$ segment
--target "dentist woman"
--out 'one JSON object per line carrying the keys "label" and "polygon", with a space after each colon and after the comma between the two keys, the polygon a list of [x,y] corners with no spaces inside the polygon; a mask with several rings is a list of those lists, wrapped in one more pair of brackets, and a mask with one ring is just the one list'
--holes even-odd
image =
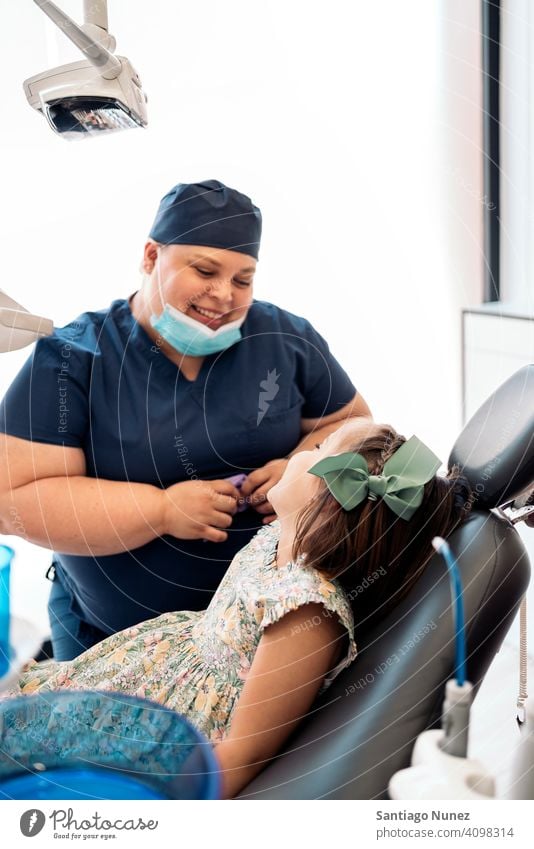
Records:
{"label": "dentist woman", "polygon": [[290,455],[318,444],[347,417],[370,414],[369,408],[329,350],[328,345],[307,320],[252,296],[261,233],[261,213],[248,197],[214,179],[199,183],[177,185],[163,198],[143,252],[143,285],[127,299],[115,299],[107,309],[84,313],[49,337],[40,339],[0,404],[0,460],[4,471],[0,485],[0,530],[53,550],[49,612],[54,658],[68,661],[106,636],[167,611],[206,609],[236,551],[276,515],[265,494],[281,479]]}

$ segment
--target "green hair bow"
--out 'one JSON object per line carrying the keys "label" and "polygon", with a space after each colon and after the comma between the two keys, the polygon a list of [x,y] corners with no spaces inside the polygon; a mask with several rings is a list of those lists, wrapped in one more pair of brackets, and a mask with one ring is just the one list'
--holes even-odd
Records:
{"label": "green hair bow", "polygon": [[439,458],[423,443],[416,436],[412,436],[385,463],[381,475],[369,475],[368,463],[362,455],[354,452],[344,453],[321,460],[307,471],[324,479],[329,490],[345,511],[351,510],[367,498],[374,500],[382,498],[386,504],[400,519],[409,520],[422,503],[425,484],[432,479],[441,465]]}

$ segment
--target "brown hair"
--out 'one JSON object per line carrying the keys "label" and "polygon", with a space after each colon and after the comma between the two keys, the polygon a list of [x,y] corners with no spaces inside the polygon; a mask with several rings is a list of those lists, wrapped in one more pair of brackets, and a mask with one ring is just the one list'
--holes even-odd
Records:
{"label": "brown hair", "polygon": [[[430,542],[436,535],[446,537],[468,514],[471,504],[469,484],[455,466],[445,477],[436,476],[425,485],[423,502],[409,521],[398,518],[382,500],[365,500],[352,510],[346,511],[339,505],[321,479],[318,493],[297,516],[296,532],[292,556],[304,555],[307,563],[317,569],[329,579],[338,579],[352,603],[357,627],[367,627],[377,619],[382,619],[410,590],[422,573],[434,551]],[[386,460],[407,440],[388,425],[374,425],[374,432],[344,450],[358,452],[365,457],[371,474],[381,474]]]}

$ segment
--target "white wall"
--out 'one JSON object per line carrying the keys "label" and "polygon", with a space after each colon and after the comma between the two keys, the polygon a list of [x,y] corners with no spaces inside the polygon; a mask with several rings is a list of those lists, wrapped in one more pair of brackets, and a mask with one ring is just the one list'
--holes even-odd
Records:
{"label": "white wall", "polygon": [[[466,419],[470,418],[485,400],[503,383],[521,368],[534,362],[534,320],[526,318],[507,317],[502,304],[496,304],[492,311],[488,308],[465,316],[465,379],[466,390],[465,401]],[[525,546],[530,561],[534,566],[534,530],[519,522],[516,528]],[[527,624],[530,634],[534,633],[534,583],[531,579],[527,594]],[[507,643],[519,647],[519,613],[507,637]],[[502,434],[506,434],[513,421],[506,412],[503,418]],[[534,661],[534,654],[531,650],[530,655]]]}
{"label": "white wall", "polygon": [[501,15],[502,40],[501,63],[501,257],[502,301],[521,314],[534,316],[534,188],[534,166],[532,160],[534,137],[532,125],[532,99],[534,92],[534,64],[531,59],[534,49],[534,10],[528,0],[503,0]]}
{"label": "white wall", "polygon": [[[525,320],[534,317],[534,181],[532,107],[534,88],[534,9],[529,0],[501,0],[501,121],[500,125],[501,145],[501,302],[487,307],[488,316],[478,317],[477,350],[471,353],[473,369],[484,370],[484,374],[473,379],[474,397],[489,394],[515,371],[527,363],[534,363],[534,322]],[[517,528],[534,565],[534,532],[521,523]],[[531,580],[527,599],[528,625],[531,635],[534,629],[534,585]],[[519,644],[518,616],[507,638],[508,643],[515,646]],[[524,321],[507,318],[508,313],[526,317]]]}
{"label": "white wall", "polygon": [[[0,175],[3,187],[3,288],[31,310],[49,316],[60,326],[87,309],[100,308],[136,290],[143,242],[161,196],[176,182],[216,177],[249,194],[262,210],[265,224],[255,294],[308,317],[326,337],[379,419],[388,420],[407,435],[415,432],[445,459],[460,426],[460,308],[479,301],[482,276],[482,218],[479,3],[454,0],[395,2],[263,2],[199,0],[193,4],[109,0],[110,29],[117,38],[117,52],[133,60],[149,96],[149,128],[72,144],[57,138],[25,101],[21,80],[56,63],[76,59],[76,51],[32,3],[0,0],[0,13],[9,20],[11,38],[3,40],[4,96],[8,101],[1,138]],[[40,576],[49,554],[14,539],[22,567],[15,579],[14,607],[29,610],[28,577],[35,568]],[[30,349],[0,359],[2,395]],[[80,20],[81,2],[62,0],[63,9]],[[44,617],[42,600],[34,604],[34,615]]]}

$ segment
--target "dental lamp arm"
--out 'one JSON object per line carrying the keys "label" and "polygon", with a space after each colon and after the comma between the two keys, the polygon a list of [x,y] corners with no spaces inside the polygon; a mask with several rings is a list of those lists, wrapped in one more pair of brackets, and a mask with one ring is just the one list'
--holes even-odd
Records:
{"label": "dental lamp arm", "polygon": [[[50,0],[33,0],[41,9],[64,33],[82,52],[86,58],[96,67],[103,78],[111,80],[119,76],[122,66],[120,60],[89,34]],[[107,8],[93,11],[90,4],[86,2],[83,7],[87,18],[87,29],[94,31],[95,26],[102,27],[94,22],[105,18],[107,26]],[[103,28],[103,32],[107,34],[107,29]]]}
{"label": "dental lamp arm", "polygon": [[54,331],[52,320],[29,313],[25,308],[0,289],[0,353],[16,350],[31,344],[40,337],[52,335]]}
{"label": "dental lamp arm", "polygon": [[83,4],[84,22],[85,25],[92,25],[98,27],[106,32],[108,31],[107,0],[84,0]]}

